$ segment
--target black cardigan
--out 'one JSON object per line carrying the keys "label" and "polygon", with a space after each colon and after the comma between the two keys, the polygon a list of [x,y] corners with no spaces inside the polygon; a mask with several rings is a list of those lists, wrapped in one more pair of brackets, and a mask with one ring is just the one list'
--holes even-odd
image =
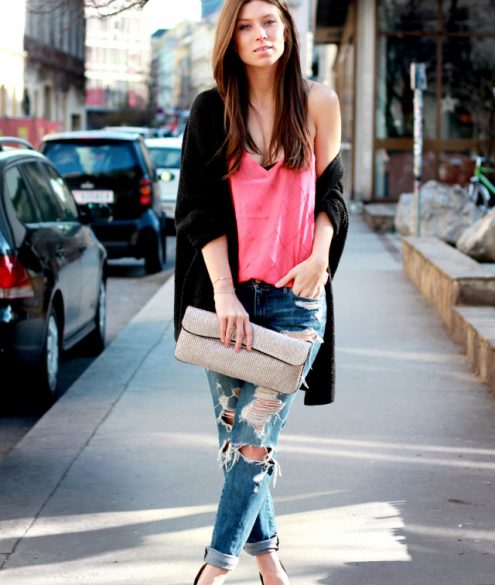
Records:
{"label": "black cardigan", "polygon": [[[183,315],[188,304],[214,312],[213,288],[200,250],[209,242],[223,235],[227,235],[230,265],[235,282],[238,271],[238,246],[236,220],[228,180],[222,179],[227,171],[224,143],[224,104],[218,92],[215,88],[198,94],[192,106],[183,141],[181,168],[176,210],[176,254],[174,314],[175,336],[177,340]],[[324,340],[311,370],[306,379],[307,386],[304,403],[308,405],[328,404],[334,400],[335,365],[334,360],[334,327],[332,286],[331,281],[335,273],[344,247],[348,226],[348,215],[343,196],[343,165],[340,153],[327,167],[316,182],[315,215],[321,211],[326,211],[335,229],[330,251],[329,266],[331,276],[326,284],[327,318]]]}

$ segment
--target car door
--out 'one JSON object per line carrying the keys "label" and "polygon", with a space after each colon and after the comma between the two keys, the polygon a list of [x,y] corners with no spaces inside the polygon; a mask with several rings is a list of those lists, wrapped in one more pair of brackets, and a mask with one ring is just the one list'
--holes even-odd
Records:
{"label": "car door", "polygon": [[63,179],[51,165],[44,163],[42,167],[46,170],[50,184],[63,211],[65,221],[70,222],[73,226],[73,237],[77,238],[79,250],[83,252],[80,259],[82,276],[80,309],[81,313],[81,323],[84,325],[93,321],[96,313],[101,276],[102,252],[95,235],[90,227],[80,223],[75,199]]}
{"label": "car door", "polygon": [[67,221],[59,204],[56,196],[50,185],[48,178],[39,161],[30,161],[19,165],[22,173],[29,187],[35,203],[39,210],[41,218],[41,224],[40,229],[37,233],[37,246],[50,256],[53,271],[58,279],[58,283],[62,294],[64,306],[64,325],[63,340],[76,333],[82,323],[81,308],[82,267],[82,254],[86,245],[80,236],[78,227],[74,221]]}

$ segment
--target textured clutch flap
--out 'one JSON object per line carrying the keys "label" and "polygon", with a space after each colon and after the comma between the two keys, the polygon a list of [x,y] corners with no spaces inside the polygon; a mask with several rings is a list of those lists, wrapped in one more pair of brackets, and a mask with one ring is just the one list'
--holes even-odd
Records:
{"label": "textured clutch flap", "polygon": [[[253,334],[253,339],[252,348],[256,351],[291,365],[296,366],[303,366],[306,362],[311,344],[308,342],[285,335],[255,324],[251,323]],[[190,306],[187,308],[182,321],[182,328],[189,333],[196,336],[218,340],[220,343],[219,326],[219,322],[215,313]]]}
{"label": "textured clutch flap", "polygon": [[175,356],[178,360],[203,367],[222,374],[287,394],[295,392],[300,386],[305,364],[312,344],[253,324],[253,347],[251,351],[243,350],[236,352],[222,344],[219,337],[219,322],[216,314],[192,307],[187,307],[182,323],[182,327],[175,349]]}

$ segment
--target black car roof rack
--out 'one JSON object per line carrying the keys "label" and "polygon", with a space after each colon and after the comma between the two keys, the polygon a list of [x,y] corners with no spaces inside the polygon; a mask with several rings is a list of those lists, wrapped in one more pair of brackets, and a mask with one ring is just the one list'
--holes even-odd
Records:
{"label": "black car roof rack", "polygon": [[35,150],[33,146],[27,141],[21,138],[15,137],[0,137],[0,151],[4,150],[3,145],[6,144],[16,144],[20,146],[20,147],[27,148],[33,150]]}

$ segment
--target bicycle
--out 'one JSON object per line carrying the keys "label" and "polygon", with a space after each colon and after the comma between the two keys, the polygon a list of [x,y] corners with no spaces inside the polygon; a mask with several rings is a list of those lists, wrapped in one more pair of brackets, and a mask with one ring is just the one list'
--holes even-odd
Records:
{"label": "bicycle", "polygon": [[487,175],[491,175],[495,180],[495,166],[490,166],[490,162],[486,160],[484,156],[477,156],[475,160],[475,167],[474,174],[470,180],[468,195],[471,200],[485,213],[495,206],[495,184],[489,179]]}

